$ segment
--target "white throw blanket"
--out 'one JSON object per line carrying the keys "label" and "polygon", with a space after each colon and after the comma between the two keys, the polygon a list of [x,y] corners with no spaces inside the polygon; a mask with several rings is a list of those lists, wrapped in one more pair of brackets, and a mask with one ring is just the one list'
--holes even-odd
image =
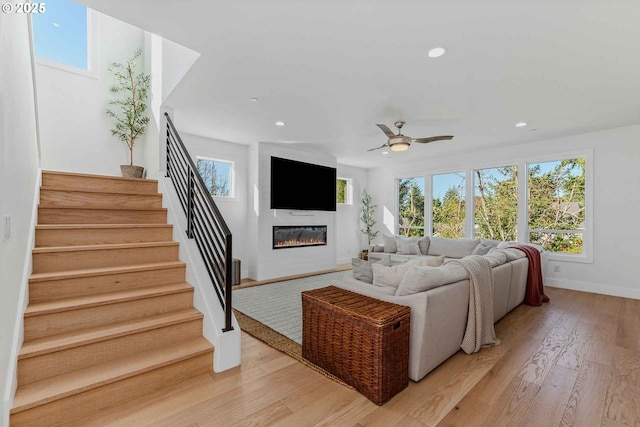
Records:
{"label": "white throw blanket", "polygon": [[478,352],[482,346],[497,345],[501,342],[496,338],[493,319],[493,276],[491,267],[489,261],[482,256],[472,255],[462,259],[449,261],[449,262],[458,264],[467,270],[470,276],[470,289],[469,306],[467,326],[461,347],[465,353],[469,354]]}

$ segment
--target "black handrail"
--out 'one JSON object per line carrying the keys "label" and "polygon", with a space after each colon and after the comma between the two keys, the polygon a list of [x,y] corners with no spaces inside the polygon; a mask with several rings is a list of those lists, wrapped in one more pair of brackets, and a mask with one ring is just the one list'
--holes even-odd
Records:
{"label": "black handrail", "polygon": [[166,176],[171,178],[182,206],[187,216],[187,237],[195,240],[219,301],[225,312],[225,326],[222,332],[233,331],[232,320],[232,235],[224,219],[214,201],[170,118],[169,113],[164,113],[167,120],[166,149]]}

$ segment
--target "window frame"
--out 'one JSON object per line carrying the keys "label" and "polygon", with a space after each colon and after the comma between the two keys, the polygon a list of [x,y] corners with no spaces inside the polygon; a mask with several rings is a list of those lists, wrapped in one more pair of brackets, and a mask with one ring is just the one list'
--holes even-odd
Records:
{"label": "window frame", "polygon": [[[525,185],[525,203],[523,215],[522,225],[526,228],[523,232],[527,243],[531,232],[529,228],[528,211],[529,204],[528,189],[529,164],[560,161],[564,160],[581,158],[585,158],[585,226],[582,232],[583,242],[583,249],[581,254],[574,254],[549,251],[549,260],[556,261],[587,263],[593,263],[593,149],[584,150],[539,156],[534,159],[527,159],[524,166],[525,173],[521,174]],[[576,230],[558,230],[564,233],[568,233]]]}
{"label": "window frame", "polygon": [[[394,176],[395,195],[394,199],[396,216],[395,223],[395,232],[399,235],[400,227],[399,202],[399,179],[423,177],[425,181],[425,209],[424,216],[425,220],[424,235],[433,236],[433,230],[433,176],[452,173],[465,172],[465,195],[466,199],[465,208],[465,238],[475,238],[474,220],[475,216],[475,196],[474,171],[481,169],[499,168],[505,165],[516,166],[518,170],[517,183],[517,229],[518,241],[522,243],[529,243],[528,210],[529,203],[528,190],[528,165],[531,164],[579,158],[585,158],[585,225],[583,234],[583,252],[579,254],[572,254],[548,251],[548,261],[555,261],[585,263],[593,263],[593,246],[594,242],[593,221],[593,194],[594,188],[593,179],[594,173],[593,148],[571,151],[544,154],[522,158],[502,158],[487,162],[480,162],[472,166],[460,167],[455,167],[433,170],[427,173],[410,173]],[[430,199],[428,204],[426,200],[428,196]],[[426,235],[426,229],[431,230]]]}
{"label": "window frame", "polygon": [[205,156],[201,156],[197,155],[196,158],[196,168],[198,168],[198,162],[202,160],[215,162],[226,163],[230,164],[230,174],[229,172],[230,179],[229,192],[229,196],[211,195],[216,201],[233,201],[237,200],[236,190],[235,161],[223,159],[214,158]]}
{"label": "window frame", "polygon": [[348,205],[353,205],[353,179],[347,177],[339,176],[336,178],[336,187],[337,185],[337,180],[341,180],[346,182],[345,189],[345,201],[344,203],[338,202],[336,199],[337,205],[347,206]]}
{"label": "window frame", "polygon": [[[74,74],[98,80],[100,76],[99,33],[100,21],[99,14],[94,10],[86,6],[87,14],[87,70],[83,69],[48,59],[37,56],[34,49],[34,63]],[[36,35],[34,31],[33,21],[31,22],[32,36],[35,40]],[[31,14],[28,19],[33,19]]]}

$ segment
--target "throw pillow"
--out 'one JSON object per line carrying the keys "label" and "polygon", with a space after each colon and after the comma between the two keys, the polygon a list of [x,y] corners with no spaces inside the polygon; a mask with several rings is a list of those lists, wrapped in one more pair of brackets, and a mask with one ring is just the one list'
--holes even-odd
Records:
{"label": "throw pillow", "polygon": [[397,251],[398,254],[407,255],[416,255],[420,254],[420,249],[418,245],[418,238],[409,238],[401,236],[395,236]]}
{"label": "throw pillow", "polygon": [[474,255],[486,255],[493,247],[494,246],[485,245],[481,242],[475,247],[471,254]]}
{"label": "throw pillow", "polygon": [[489,261],[492,268],[505,263],[507,260],[506,254],[504,254],[502,250],[499,250],[495,248],[493,248],[491,252],[484,256]]}
{"label": "throw pillow", "polygon": [[408,261],[401,264],[389,267],[376,264],[372,265],[373,273],[373,285],[376,286],[397,288],[404,274],[411,265]]}
{"label": "throw pillow", "polygon": [[395,253],[397,252],[397,248],[395,236],[391,236],[389,235],[383,234],[383,238],[384,250],[385,253]]}
{"label": "throw pillow", "polygon": [[462,258],[471,254],[480,241],[477,239],[455,239],[436,237],[431,237],[428,252],[429,255],[444,255],[450,258]]}
{"label": "throw pillow", "polygon": [[371,260],[367,261],[357,258],[352,258],[352,263],[353,277],[358,280],[366,283],[373,284],[373,275],[372,264],[379,264],[385,266],[391,266],[391,259],[389,254],[380,260],[376,261]]}
{"label": "throw pillow", "polygon": [[428,253],[429,246],[430,242],[430,240],[429,236],[424,236],[426,237],[423,237],[418,240],[418,244],[420,251],[423,255],[427,255]]}
{"label": "throw pillow", "polygon": [[439,267],[434,267],[422,266],[418,267],[414,266],[407,270],[400,283],[395,296],[409,295],[424,291],[463,280],[469,277],[468,272],[461,266],[453,264],[446,264]]}
{"label": "throw pillow", "polygon": [[372,246],[373,250],[373,252],[384,252],[384,245],[380,244],[375,244],[377,245]]}

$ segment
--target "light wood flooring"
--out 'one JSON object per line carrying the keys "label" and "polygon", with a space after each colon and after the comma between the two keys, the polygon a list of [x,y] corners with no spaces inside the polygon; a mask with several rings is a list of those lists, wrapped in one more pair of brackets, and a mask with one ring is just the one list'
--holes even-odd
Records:
{"label": "light wood flooring", "polygon": [[91,419],[86,425],[221,426],[292,426],[315,425],[360,426],[571,426],[604,426],[609,427],[640,426],[640,301],[552,288],[546,288],[552,302],[541,307],[520,306],[495,325],[501,345],[470,355],[459,352],[418,383],[410,382],[409,387],[380,408],[355,391],[346,388],[299,363],[246,334],[242,336],[242,366],[222,373],[201,375],[159,395],[147,395],[144,401],[121,406],[116,417],[112,413]]}

